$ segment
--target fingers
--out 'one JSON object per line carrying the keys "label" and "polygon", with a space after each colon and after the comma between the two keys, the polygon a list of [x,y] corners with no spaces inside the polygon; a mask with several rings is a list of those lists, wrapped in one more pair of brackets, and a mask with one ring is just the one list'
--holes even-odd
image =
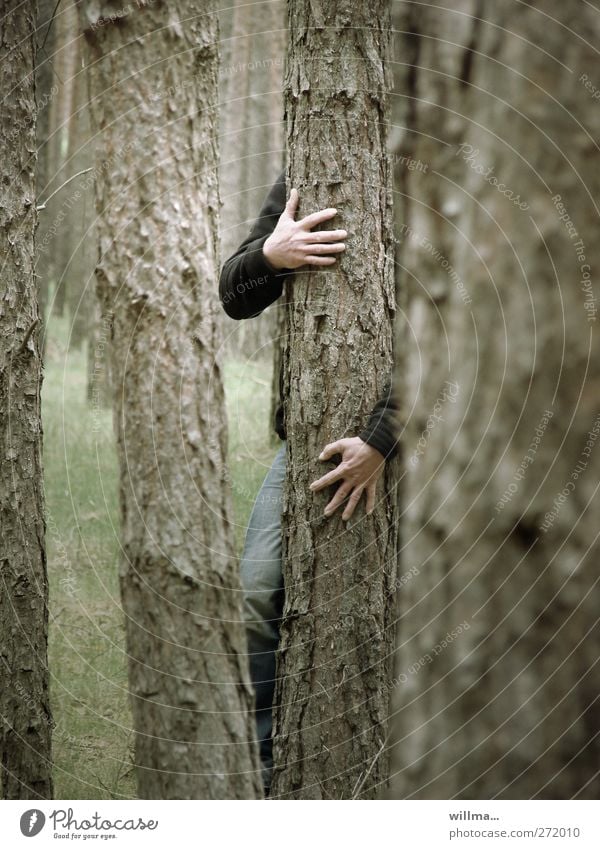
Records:
{"label": "fingers", "polygon": [[345,245],[342,243],[333,243],[331,244],[311,244],[306,247],[306,250],[312,255],[324,255],[334,253],[342,253],[345,249]]}
{"label": "fingers", "polygon": [[324,515],[328,516],[332,515],[346,498],[352,488],[352,484],[347,484],[347,483],[340,486],[331,500],[324,509]]}
{"label": "fingers", "polygon": [[334,208],[326,208],[326,209],[307,215],[299,222],[304,229],[310,229],[320,224],[333,218],[337,214],[337,210]]}
{"label": "fingers", "polygon": [[346,506],[342,515],[342,519],[346,521],[351,518],[357,505],[358,505],[364,489],[363,487],[356,487],[353,491],[349,498]]}
{"label": "fingers", "polygon": [[310,484],[310,490],[313,492],[317,492],[330,485],[343,477],[346,470],[344,465],[340,464],[337,468],[326,474],[319,479]]}
{"label": "fingers", "polygon": [[295,213],[296,215],[299,199],[299,195],[297,189],[291,188],[290,196],[286,204],[285,209],[286,214],[290,216],[292,219],[295,218]]}
{"label": "fingers", "polygon": [[339,440],[332,443],[326,445],[319,456],[319,460],[324,461],[339,453],[342,453],[344,446],[344,440]]}
{"label": "fingers", "polygon": [[311,242],[318,243],[324,243],[337,242],[344,240],[348,237],[347,231],[342,229],[343,230],[334,230],[312,231],[306,235],[309,238]]}
{"label": "fingers", "polygon": [[328,266],[332,265],[336,262],[336,258],[334,257],[307,256],[305,260],[306,264],[310,264],[320,266]]}
{"label": "fingers", "polygon": [[376,486],[373,484],[369,484],[366,490],[366,514],[369,515],[373,512],[375,505]]}

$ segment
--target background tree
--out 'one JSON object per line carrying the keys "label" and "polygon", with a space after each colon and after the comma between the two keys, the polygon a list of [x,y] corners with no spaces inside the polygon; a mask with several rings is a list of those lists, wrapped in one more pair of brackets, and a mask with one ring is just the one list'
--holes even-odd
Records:
{"label": "background tree", "polygon": [[95,232],[94,187],[94,146],[91,134],[88,98],[88,79],[82,67],[83,39],[75,22],[74,34],[68,47],[77,58],[73,87],[72,113],[69,122],[69,151],[67,170],[71,179],[64,192],[68,202],[66,225],[69,235],[65,242],[68,247],[64,252],[64,275],[71,328],[69,339],[70,346],[81,347],[88,340],[91,348],[95,304],[94,289],[94,274],[97,239]]}
{"label": "background tree", "polygon": [[[220,75],[221,120],[220,124],[221,158],[220,170],[223,206],[221,222],[221,249],[223,258],[227,258],[247,235],[258,214],[267,193],[284,165],[283,141],[284,137],[282,80],[285,43],[285,0],[250,4],[237,0],[234,4],[220,12],[223,53]],[[232,356],[270,361],[273,356],[278,307],[274,306],[252,321],[236,322],[223,314],[222,319],[228,353]]]}
{"label": "background tree", "polygon": [[595,295],[588,272],[599,266],[598,224],[600,115],[584,85],[591,68],[597,67],[598,15],[591,7],[552,0],[542,6],[464,1],[447,10],[407,4],[400,25],[398,57],[406,57],[398,97],[397,168],[402,170],[402,285],[408,293],[406,344],[407,405],[412,408],[405,439],[406,472],[403,573],[416,570],[403,587],[395,693],[399,703],[393,796],[425,798],[597,798],[599,789],[598,640],[597,582],[598,534],[596,522],[600,466],[598,400],[600,374]]}
{"label": "background tree", "polygon": [[68,201],[72,186],[58,190],[72,175],[70,149],[72,138],[71,129],[75,91],[75,75],[77,68],[77,14],[74,0],[67,0],[57,8],[55,3],[50,13],[50,41],[46,42],[41,58],[42,63],[48,48],[52,50],[49,60],[53,76],[49,106],[49,133],[45,144],[47,186],[41,186],[41,201],[47,201],[44,212],[38,250],[40,271],[47,277],[47,285],[51,284],[52,292],[49,307],[57,316],[63,316],[67,299],[68,277],[65,273],[74,240],[72,215]]}
{"label": "background tree", "polygon": [[372,406],[382,396],[392,366],[392,321],[394,310],[392,199],[386,144],[386,62],[389,58],[390,23],[388,2],[316,5],[306,0],[297,0],[289,6],[289,64],[285,88],[290,183],[300,190],[300,215],[334,205],[339,213],[333,224],[351,233],[346,251],[333,271],[302,270],[288,289],[288,344],[285,352],[286,420],[288,439],[288,482],[284,505],[284,532],[286,601],[279,659],[273,795],[301,798],[368,798],[378,795],[387,777],[387,730],[388,696],[394,635],[392,626],[397,555],[396,493],[393,464],[388,464],[374,513],[367,519],[362,505],[347,526],[339,514],[326,520],[322,514],[328,495],[312,496],[308,485],[324,472],[318,456],[329,441],[361,432]]}
{"label": "background tree", "polygon": [[[36,22],[36,75],[35,79],[37,106],[36,135],[37,141],[36,176],[36,195],[38,199],[43,197],[50,179],[50,118],[53,100],[58,90],[54,77],[51,61],[56,30],[51,18],[56,4],[51,0],[38,0]],[[40,219],[37,230],[35,271],[38,284],[38,297],[41,321],[45,321],[46,309],[49,298],[49,281],[51,274],[51,254],[46,250],[40,250],[40,242],[44,246],[44,238],[51,222],[46,214]],[[43,348],[46,336],[42,333],[41,342]]]}
{"label": "background tree", "polygon": [[4,5],[0,57],[3,116],[0,126],[0,145],[3,151],[3,178],[0,193],[0,227],[4,236],[0,244],[3,293],[0,303],[0,469],[0,716],[2,721],[0,739],[3,799],[52,798],[51,751],[51,721],[47,667],[48,591],[44,534],[45,530],[41,455],[42,433],[40,404],[41,364],[39,345],[40,319],[34,270],[34,234],[37,220],[35,194],[36,118],[34,85],[35,29],[34,3],[9,2]]}
{"label": "background tree", "polygon": [[126,624],[139,794],[142,798],[248,798],[261,794],[251,715],[252,700],[241,620],[240,588],[228,521],[231,501],[226,487],[224,401],[217,352],[216,291],[218,208],[216,121],[218,56],[216,19],[212,3],[137,3],[124,11],[119,3],[82,4],[83,29],[88,45],[93,130],[99,134],[96,163],[99,252],[97,283],[105,316],[112,316],[111,365],[119,457],[122,542],[121,588]]}

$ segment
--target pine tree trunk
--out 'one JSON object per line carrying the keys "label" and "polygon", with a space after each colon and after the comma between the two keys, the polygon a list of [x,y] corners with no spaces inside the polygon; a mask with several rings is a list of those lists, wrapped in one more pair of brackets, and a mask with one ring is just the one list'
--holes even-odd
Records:
{"label": "pine tree trunk", "polygon": [[[36,35],[38,48],[36,59],[36,82],[37,116],[36,127],[37,149],[36,182],[36,197],[39,203],[48,194],[47,187],[51,178],[50,163],[50,131],[52,103],[59,89],[54,82],[50,58],[53,52],[55,29],[51,24],[52,14],[56,4],[53,0],[37,0]],[[36,236],[36,257],[35,268],[38,285],[40,320],[44,323],[49,299],[49,286],[51,274],[51,257],[44,240],[51,223],[46,209],[39,220]],[[42,331],[41,344],[45,344],[46,334]]]}
{"label": "pine tree trunk", "polygon": [[100,410],[110,408],[112,404],[111,376],[110,369],[111,364],[109,354],[114,315],[111,311],[107,315],[102,315],[102,308],[99,298],[94,294],[91,300],[92,315],[88,341],[86,362],[87,372],[86,398],[93,410]]}
{"label": "pine tree trunk", "polygon": [[[69,173],[73,175],[85,172],[73,180],[65,190],[69,198],[69,212],[67,221],[71,231],[70,254],[67,258],[66,274],[68,278],[67,292],[71,324],[70,335],[70,345],[80,348],[86,340],[90,343],[93,331],[95,300],[94,271],[96,260],[96,251],[93,176],[94,153],[90,130],[87,76],[81,69],[75,77],[73,114],[70,126],[70,152]],[[82,39],[78,38],[72,49],[77,52],[79,66],[81,62]]]}
{"label": "pine tree trunk", "polygon": [[37,221],[35,191],[36,140],[34,78],[34,55],[35,9],[32,3],[8,2],[3,9],[1,49],[3,119],[0,123],[3,177],[0,195],[1,265],[4,285],[0,302],[0,463],[0,716],[2,720],[0,740],[2,795],[5,799],[52,798],[51,727],[47,668],[48,589],[44,535],[45,531],[41,449],[42,431],[40,408],[41,364],[39,345],[40,320],[34,271],[34,234]]}
{"label": "pine tree trunk", "polygon": [[[52,60],[55,70],[57,92],[52,102],[51,151],[51,192],[65,183],[73,173],[70,148],[78,48],[77,41],[77,12],[74,0],[64,0],[53,24],[56,28],[55,41],[55,53]],[[51,307],[54,315],[64,316],[68,293],[68,267],[73,248],[74,238],[70,201],[74,186],[70,182],[56,194],[44,212],[55,232],[52,242],[53,266],[55,285]]]}
{"label": "pine tree trunk", "polygon": [[252,213],[248,205],[247,181],[248,177],[248,158],[253,152],[249,149],[247,128],[249,120],[248,105],[251,50],[252,41],[250,33],[252,18],[252,7],[241,0],[234,0],[229,12],[231,16],[231,33],[224,43],[224,52],[220,78],[221,106],[221,163],[220,170],[223,204],[221,227],[221,243],[224,257],[229,256],[246,235],[251,222],[247,220]]}
{"label": "pine tree trunk", "polygon": [[407,406],[413,410],[406,432],[406,484],[403,571],[409,577],[403,587],[398,666],[395,675],[401,733],[395,755],[394,796],[420,798],[598,798],[600,745],[598,638],[598,484],[600,468],[598,397],[600,357],[596,325],[597,280],[588,293],[586,271],[600,267],[598,227],[600,113],[584,83],[597,63],[594,45],[600,36],[599,17],[594,9],[552,0],[540,6],[465,1],[446,11],[416,5],[401,54],[414,64],[401,96],[413,103],[404,149],[405,190],[411,201],[404,207],[402,262],[409,294],[407,320],[413,339],[403,371],[409,376]]}
{"label": "pine tree trunk", "polygon": [[[245,39],[249,44],[249,63],[246,71],[247,85],[245,116],[245,132],[237,140],[237,153],[245,156],[244,185],[238,187],[238,193],[243,187],[244,209],[247,220],[239,232],[242,238],[246,236],[255,220],[268,192],[285,165],[283,155],[283,69],[285,1],[252,4]],[[278,315],[282,305],[278,302],[251,321],[236,322],[232,331],[230,350],[245,359],[273,361],[274,340],[277,331]]]}
{"label": "pine tree trunk", "polygon": [[216,136],[217,72],[217,30],[213,4],[196,2],[146,3],[139,1],[113,22],[109,15],[124,11],[115,3],[94,4],[83,4],[84,33],[89,44],[93,127],[99,134],[96,166],[100,253],[97,275],[104,316],[112,316],[111,365],[121,477],[122,548],[121,587],[126,624],[130,683],[135,729],[139,795],[143,798],[251,798],[260,795],[260,774],[257,759],[238,572],[232,550],[230,495],[226,487],[224,401],[216,350],[218,188]]}
{"label": "pine tree trunk", "polygon": [[288,335],[284,371],[288,444],[288,478],[284,504],[284,571],[286,598],[279,659],[273,795],[297,798],[373,798],[382,792],[388,775],[387,739],[388,695],[394,637],[393,616],[397,549],[394,463],[388,464],[373,515],[365,517],[363,504],[346,526],[339,515],[326,520],[322,512],[331,493],[312,496],[308,485],[326,470],[317,458],[326,444],[340,437],[358,435],[384,388],[392,369],[392,321],[394,310],[392,199],[386,144],[386,87],[390,28],[388,3],[383,0],[368,5],[345,2],[329,6],[298,0],[289,6],[290,53],[285,95],[288,130],[288,174],[300,193],[300,215],[334,205],[339,210],[333,226],[343,226],[350,234],[345,254],[332,272],[300,271],[288,289]]}

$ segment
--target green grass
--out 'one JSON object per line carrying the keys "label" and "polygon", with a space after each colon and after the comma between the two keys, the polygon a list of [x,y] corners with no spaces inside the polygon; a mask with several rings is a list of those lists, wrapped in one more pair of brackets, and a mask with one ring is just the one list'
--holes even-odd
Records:
{"label": "green grass", "polygon": [[[94,411],[86,400],[86,352],[69,349],[67,321],[53,319],[49,330],[43,391],[44,453],[50,605],[49,655],[54,729],[55,796],[64,799],[136,797],[132,757],[133,734],[127,694],[127,672],[123,623],[118,584],[118,468],[110,409]],[[268,418],[271,374],[267,363],[228,362],[224,367],[229,425],[229,454],[236,546],[239,554],[253,499],[276,450],[271,441]]]}

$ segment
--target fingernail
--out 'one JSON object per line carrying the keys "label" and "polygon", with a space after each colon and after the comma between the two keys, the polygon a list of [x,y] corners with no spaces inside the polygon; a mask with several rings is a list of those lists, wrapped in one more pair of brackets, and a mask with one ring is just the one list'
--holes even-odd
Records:
{"label": "fingernail", "polygon": [[319,458],[320,460],[324,459],[324,452],[321,452],[320,456],[319,454]]}

